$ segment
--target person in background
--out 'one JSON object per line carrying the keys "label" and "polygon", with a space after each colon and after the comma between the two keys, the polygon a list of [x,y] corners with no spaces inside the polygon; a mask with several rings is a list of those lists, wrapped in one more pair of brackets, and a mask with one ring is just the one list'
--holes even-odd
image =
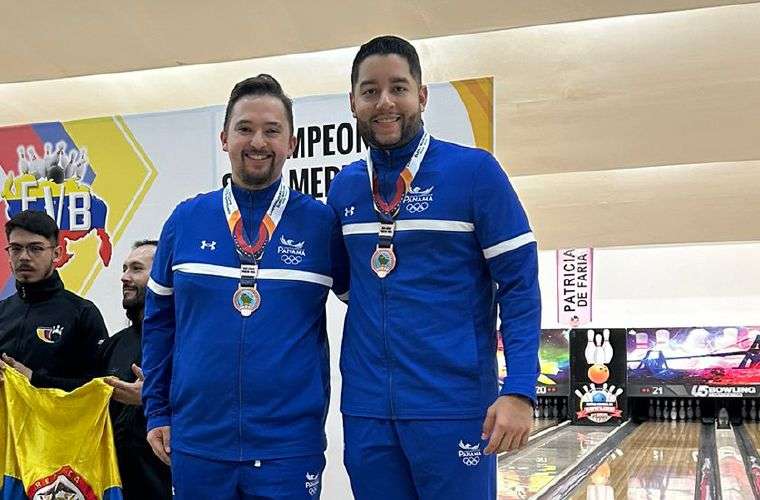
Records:
{"label": "person in background", "polygon": [[8,365],[20,372],[36,387],[49,387],[71,391],[97,376],[97,354],[99,345],[108,335],[101,313],[92,302],[66,290],[55,265],[62,252],[59,242],[59,230],[54,220],[44,212],[26,210],[15,215],[5,224],[5,232],[8,242],[7,251],[16,286],[16,293],[0,302],[0,381],[4,370]]}
{"label": "person in background", "polygon": [[143,412],[141,393],[144,379],[141,368],[142,348],[142,325],[144,312],[146,288],[158,241],[152,240],[136,241],[122,266],[122,306],[131,325],[108,338],[102,345],[99,354],[99,374],[108,377],[104,380],[114,388],[110,408],[118,464],[122,482],[122,491],[125,500],[162,499],[171,499],[171,472],[169,467],[156,457],[146,439],[147,425]]}

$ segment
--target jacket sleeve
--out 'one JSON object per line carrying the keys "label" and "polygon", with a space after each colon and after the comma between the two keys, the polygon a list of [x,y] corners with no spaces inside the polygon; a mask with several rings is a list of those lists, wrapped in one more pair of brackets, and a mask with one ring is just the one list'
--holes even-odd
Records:
{"label": "jacket sleeve", "polygon": [[79,376],[69,377],[51,376],[43,369],[35,370],[32,374],[31,382],[35,387],[46,388],[58,388],[67,391],[71,391],[83,385],[95,377],[99,376],[99,358],[98,354],[100,346],[108,337],[107,330],[102,315],[95,305],[87,301],[81,309],[77,323],[77,333],[82,339],[75,366],[71,366],[72,371],[79,372]]}
{"label": "jacket sleeve", "polygon": [[527,397],[536,402],[536,382],[540,372],[538,354],[540,335],[541,305],[538,277],[537,245],[524,210],[505,173],[493,156],[487,154],[475,174],[472,197],[475,231],[496,287],[496,299],[498,303],[507,374],[500,395],[514,394]]}
{"label": "jacket sleeve", "polygon": [[174,261],[176,210],[165,223],[160,237],[147,287],[142,337],[142,367],[145,378],[142,393],[144,409],[147,420],[147,431],[157,427],[171,425],[170,393],[175,336],[175,313],[172,266]]}
{"label": "jacket sleeve", "polygon": [[342,233],[342,225],[338,209],[332,201],[334,191],[336,184],[335,179],[331,184],[328,196],[327,203],[333,214],[333,221],[330,248],[330,254],[333,282],[332,290],[341,301],[348,302],[349,297],[350,275],[350,271],[348,255]]}

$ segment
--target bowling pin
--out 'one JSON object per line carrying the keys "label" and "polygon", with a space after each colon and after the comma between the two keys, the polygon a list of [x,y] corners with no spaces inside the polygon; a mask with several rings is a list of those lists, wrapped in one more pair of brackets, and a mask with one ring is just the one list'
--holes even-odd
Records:
{"label": "bowling pin", "polygon": [[686,416],[686,411],[683,400],[679,400],[679,419],[681,420],[685,420]]}
{"label": "bowling pin", "polygon": [[676,407],[675,402],[674,400],[671,400],[671,404],[670,419],[671,421],[675,421],[677,418],[677,411]]}
{"label": "bowling pin", "polygon": [[551,404],[549,414],[550,418],[554,418],[557,416],[556,399],[557,398],[552,398],[551,400]]}
{"label": "bowling pin", "polygon": [[549,416],[549,402],[548,402],[545,397],[543,409],[542,410],[542,414],[543,418],[548,418]]}
{"label": "bowling pin", "polygon": [[601,345],[597,345],[597,342],[596,337],[594,342],[595,344],[593,358],[594,364],[604,364],[604,353],[603,349]]}
{"label": "bowling pin", "polygon": [[649,399],[648,416],[650,419],[654,418],[655,414],[655,406],[654,401],[653,399]]}
{"label": "bowling pin", "polygon": [[29,161],[27,160],[26,153],[24,146],[18,146],[17,150],[18,160],[17,165],[19,173],[22,175],[29,172]]}
{"label": "bowling pin", "polygon": [[605,356],[603,344],[603,338],[601,334],[595,336],[596,353],[595,354],[595,364],[606,364],[605,360]]}
{"label": "bowling pin", "polygon": [[698,398],[695,403],[695,415],[696,419],[700,419],[701,417],[701,408],[700,401]]}
{"label": "bowling pin", "polygon": [[687,402],[687,406],[686,411],[687,420],[692,420],[694,416],[694,411],[692,405],[692,401],[690,398]]}
{"label": "bowling pin", "polygon": [[658,420],[662,418],[662,400],[658,399],[657,401],[656,408],[656,417]]}
{"label": "bowling pin", "polygon": [[594,330],[590,329],[587,332],[587,344],[586,348],[584,352],[587,363],[590,365],[595,363],[594,355],[595,351],[594,338]]}
{"label": "bowling pin", "polygon": [[613,356],[613,349],[609,340],[610,334],[610,329],[604,329],[603,332],[603,346],[602,344],[604,355],[604,363],[609,364]]}

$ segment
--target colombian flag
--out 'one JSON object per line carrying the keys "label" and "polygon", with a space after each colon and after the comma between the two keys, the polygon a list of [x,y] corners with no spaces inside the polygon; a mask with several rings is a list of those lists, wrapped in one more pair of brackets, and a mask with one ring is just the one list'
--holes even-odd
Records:
{"label": "colombian flag", "polygon": [[8,367],[4,372],[5,383],[0,387],[0,469],[4,475],[0,488],[0,499],[7,500],[33,499],[122,500],[122,492],[116,459],[108,406],[112,388],[98,378],[69,393],[58,389],[42,389],[33,387],[24,376]]}

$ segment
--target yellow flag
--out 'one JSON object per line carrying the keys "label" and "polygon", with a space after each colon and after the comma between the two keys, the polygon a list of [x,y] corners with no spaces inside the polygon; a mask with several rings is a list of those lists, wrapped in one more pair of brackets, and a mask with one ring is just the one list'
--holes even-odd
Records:
{"label": "yellow flag", "polygon": [[96,379],[71,392],[54,389],[34,388],[25,377],[13,369],[4,369],[5,382],[0,387],[0,465],[3,474],[2,499],[31,499],[36,500],[65,498],[89,500],[122,500],[122,491],[116,458],[108,406],[112,390],[102,379]]}

